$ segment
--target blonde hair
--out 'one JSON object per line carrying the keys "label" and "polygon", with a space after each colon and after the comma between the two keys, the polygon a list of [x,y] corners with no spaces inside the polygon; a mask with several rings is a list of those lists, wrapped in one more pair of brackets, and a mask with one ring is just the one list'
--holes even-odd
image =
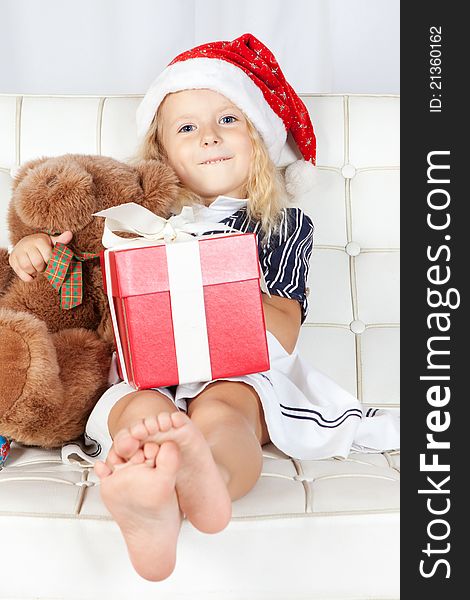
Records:
{"label": "blonde hair", "polygon": [[[249,136],[252,142],[252,158],[248,177],[244,192],[249,200],[247,206],[247,214],[250,219],[259,222],[261,231],[265,235],[277,231],[282,217],[282,211],[288,204],[287,195],[284,182],[284,170],[277,168],[269,155],[267,148],[260,135],[249,119],[245,115]],[[168,163],[168,157],[163,144],[161,110],[165,99],[161,103],[156,113],[134,160],[149,159],[155,159]],[[186,205],[203,203],[201,197],[180,183],[179,206],[175,206],[176,211]]]}

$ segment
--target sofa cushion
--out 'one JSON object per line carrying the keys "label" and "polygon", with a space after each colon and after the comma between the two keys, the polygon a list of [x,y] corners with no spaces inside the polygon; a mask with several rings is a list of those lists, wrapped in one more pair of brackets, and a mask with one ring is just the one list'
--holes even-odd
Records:
{"label": "sofa cushion", "polygon": [[[100,499],[98,481],[90,466],[77,459],[62,463],[60,451],[28,448],[15,444],[0,478],[0,529],[3,545],[0,596],[14,598],[140,598],[216,600],[395,599],[399,597],[399,495],[399,453],[353,454],[344,460],[299,461],[284,455],[271,445],[264,446],[263,475],[250,493],[233,504],[233,519],[224,531],[214,536],[199,533],[188,522],[183,523],[175,572],[165,581],[154,585],[139,578],[130,566],[121,534]],[[299,347],[305,358],[369,407],[398,408],[399,359],[398,260],[399,238],[399,97],[393,96],[303,94],[314,125],[318,147],[318,176],[315,188],[295,201],[315,222],[315,243],[309,280],[310,312],[300,332]],[[141,97],[60,97],[0,95],[0,244],[6,245],[6,213],[11,187],[11,173],[20,164],[38,156],[75,152],[106,154],[125,161],[135,152],[134,114]]]}

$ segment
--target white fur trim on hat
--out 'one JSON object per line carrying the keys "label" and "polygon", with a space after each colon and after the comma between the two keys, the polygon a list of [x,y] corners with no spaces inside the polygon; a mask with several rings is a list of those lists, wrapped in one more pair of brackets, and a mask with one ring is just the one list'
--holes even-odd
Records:
{"label": "white fur trim on hat", "polygon": [[274,112],[265,99],[261,90],[242,69],[224,60],[212,58],[194,58],[175,63],[167,67],[151,85],[137,110],[136,116],[137,126],[137,135],[139,140],[143,139],[161,102],[168,93],[191,89],[209,89],[224,95],[243,111],[263,138],[270,156],[274,163],[278,165],[281,157],[281,153],[287,138],[287,133],[282,119]]}
{"label": "white fur trim on hat", "polygon": [[318,181],[318,168],[311,163],[302,159],[294,162],[287,167],[285,173],[285,178],[286,190],[291,197],[295,198],[307,193],[312,190]]}

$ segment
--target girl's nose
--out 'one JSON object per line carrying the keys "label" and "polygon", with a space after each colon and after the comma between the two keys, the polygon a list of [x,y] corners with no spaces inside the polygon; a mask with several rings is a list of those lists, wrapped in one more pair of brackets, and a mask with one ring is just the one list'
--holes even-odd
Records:
{"label": "girl's nose", "polygon": [[211,128],[203,132],[202,131],[202,135],[201,140],[203,145],[206,146],[219,143],[221,141],[220,138],[216,132]]}

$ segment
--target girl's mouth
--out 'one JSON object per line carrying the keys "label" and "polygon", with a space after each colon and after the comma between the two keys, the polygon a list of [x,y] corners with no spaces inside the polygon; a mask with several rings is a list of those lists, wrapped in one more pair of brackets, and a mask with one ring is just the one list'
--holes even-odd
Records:
{"label": "girl's mouth", "polygon": [[220,158],[212,160],[207,161],[199,164],[203,165],[209,165],[221,163],[231,159],[231,157],[226,157],[228,158]]}

